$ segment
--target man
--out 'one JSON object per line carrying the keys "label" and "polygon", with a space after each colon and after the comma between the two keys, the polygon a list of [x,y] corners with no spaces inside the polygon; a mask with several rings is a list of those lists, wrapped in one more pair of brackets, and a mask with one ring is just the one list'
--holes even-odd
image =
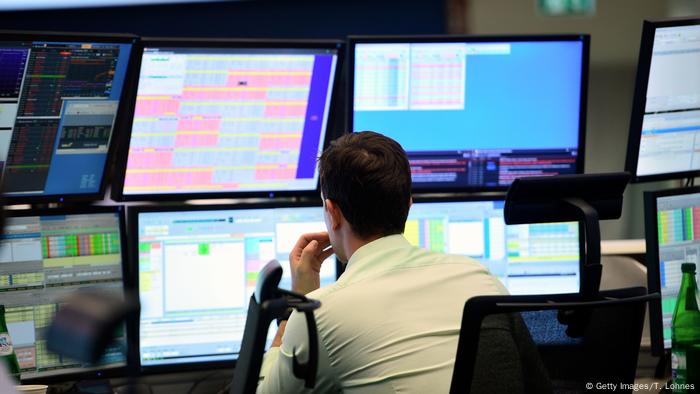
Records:
{"label": "man", "polygon": [[[319,159],[320,181],[327,232],[302,235],[290,254],[293,289],[321,301],[322,307],[316,311],[319,339],[319,368],[314,392],[383,393],[398,392],[437,393],[449,391],[464,302],[474,295],[505,294],[507,290],[481,264],[471,258],[430,252],[412,246],[402,235],[411,203],[411,177],[408,159],[400,144],[375,132],[361,132],[346,135],[334,141]],[[308,358],[306,322],[302,314],[293,313],[289,321],[280,323],[278,334],[264,361],[258,392],[283,393],[304,392],[303,382],[292,374],[292,353],[304,363]],[[321,263],[333,253],[346,265],[344,274],[332,285],[319,289]]]}

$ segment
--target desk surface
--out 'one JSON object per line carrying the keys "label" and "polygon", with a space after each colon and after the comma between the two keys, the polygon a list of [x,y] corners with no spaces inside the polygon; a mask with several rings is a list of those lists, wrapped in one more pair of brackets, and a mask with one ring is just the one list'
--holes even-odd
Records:
{"label": "desk surface", "polygon": [[646,254],[646,244],[644,239],[631,239],[627,240],[601,240],[601,255],[625,255]]}

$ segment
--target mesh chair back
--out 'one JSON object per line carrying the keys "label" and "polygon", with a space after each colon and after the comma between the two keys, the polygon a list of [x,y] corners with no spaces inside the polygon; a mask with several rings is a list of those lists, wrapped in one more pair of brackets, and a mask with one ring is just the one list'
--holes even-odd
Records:
{"label": "mesh chair back", "polygon": [[[583,300],[579,294],[520,296],[483,296],[471,298],[465,305],[451,389],[452,393],[500,392],[502,388],[511,393],[529,392],[590,393],[585,384],[591,383],[596,387],[602,384],[614,383],[619,391],[621,383],[633,383],[635,374],[647,301],[658,298],[658,294],[648,295],[644,287],[631,288],[603,291],[593,300]],[[494,326],[499,327],[500,335],[494,335]]]}

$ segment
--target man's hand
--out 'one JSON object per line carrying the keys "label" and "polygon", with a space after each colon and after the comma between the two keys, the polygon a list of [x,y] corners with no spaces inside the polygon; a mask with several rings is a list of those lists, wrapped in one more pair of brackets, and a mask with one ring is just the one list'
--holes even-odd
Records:
{"label": "man's hand", "polygon": [[306,294],[319,288],[320,286],[320,271],[322,262],[327,258],[334,253],[330,243],[329,237],[327,232],[321,232],[317,233],[309,233],[301,236],[290,253],[289,257],[292,280],[292,290],[299,293]]}

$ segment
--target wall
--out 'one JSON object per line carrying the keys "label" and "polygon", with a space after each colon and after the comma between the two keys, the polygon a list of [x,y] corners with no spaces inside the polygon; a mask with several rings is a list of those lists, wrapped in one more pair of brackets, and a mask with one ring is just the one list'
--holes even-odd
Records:
{"label": "wall", "polygon": [[147,5],[143,6],[48,10],[38,11],[0,12],[0,26],[4,29],[74,31],[132,33],[143,36],[301,38],[344,38],[349,34],[442,34],[446,28],[444,5],[441,1],[425,0],[383,1],[361,0],[248,0],[244,1],[224,1],[209,3]]}
{"label": "wall", "polygon": [[[595,15],[585,17],[549,17],[538,14],[535,0],[469,0],[466,12],[468,31],[473,34],[503,34],[510,33],[525,34],[548,33],[587,33],[591,35],[591,52],[585,166],[585,172],[623,171],[625,160],[630,117],[642,23],[643,19],[659,19],[671,16],[700,15],[700,2],[685,0],[598,0]],[[678,186],[679,181],[670,181],[630,185],[626,191],[622,218],[618,221],[608,221],[601,224],[602,238],[609,239],[644,238],[642,191]]]}

